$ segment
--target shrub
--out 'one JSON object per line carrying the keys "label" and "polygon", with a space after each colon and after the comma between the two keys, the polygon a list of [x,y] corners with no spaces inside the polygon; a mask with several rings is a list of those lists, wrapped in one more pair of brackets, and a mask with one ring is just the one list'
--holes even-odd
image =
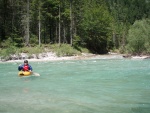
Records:
{"label": "shrub", "polygon": [[71,56],[76,55],[81,53],[69,45],[67,44],[62,44],[61,47],[58,47],[57,45],[56,55],[59,56]]}
{"label": "shrub", "polygon": [[16,52],[16,47],[12,46],[8,47],[10,48],[3,49],[1,50],[1,54],[0,55],[2,59],[9,59],[9,58],[11,54],[15,54]]}
{"label": "shrub", "polygon": [[150,20],[142,19],[144,20],[137,21],[133,24],[129,30],[128,37],[127,36],[127,41],[128,43],[126,47],[128,52],[134,54],[150,53]]}

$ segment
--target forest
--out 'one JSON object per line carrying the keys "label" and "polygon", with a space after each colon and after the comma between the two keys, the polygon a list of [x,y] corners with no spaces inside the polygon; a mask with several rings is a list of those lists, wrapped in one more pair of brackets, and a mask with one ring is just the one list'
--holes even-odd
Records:
{"label": "forest", "polygon": [[86,48],[93,53],[100,54],[105,54],[112,50],[116,50],[121,53],[142,54],[150,54],[150,0],[1,0],[0,3],[0,49],[1,55],[4,50],[9,50],[9,53],[14,52],[14,48],[35,47],[41,47],[44,45],[50,45],[57,44],[61,48],[63,44],[69,45],[71,47],[77,50],[81,51],[80,47],[81,48]]}

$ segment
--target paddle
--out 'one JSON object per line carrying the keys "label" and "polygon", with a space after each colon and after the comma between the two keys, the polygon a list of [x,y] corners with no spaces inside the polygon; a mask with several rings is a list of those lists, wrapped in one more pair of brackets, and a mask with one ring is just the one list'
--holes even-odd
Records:
{"label": "paddle", "polygon": [[40,76],[40,74],[38,73],[32,72],[32,75],[36,76]]}
{"label": "paddle", "polygon": [[[39,73],[31,72],[31,75],[36,76],[40,76],[40,74]],[[19,66],[20,64],[14,60],[14,62],[18,64]]]}

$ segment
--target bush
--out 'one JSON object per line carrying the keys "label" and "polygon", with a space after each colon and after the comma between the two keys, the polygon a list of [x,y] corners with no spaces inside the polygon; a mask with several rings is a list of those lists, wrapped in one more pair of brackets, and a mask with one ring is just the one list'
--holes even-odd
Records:
{"label": "bush", "polygon": [[35,47],[24,47],[19,49],[18,51],[21,53],[35,54],[36,54],[44,52],[44,48],[42,47],[37,46]]}
{"label": "bush", "polygon": [[145,54],[150,53],[150,20],[142,19],[144,20],[137,21],[133,24],[129,30],[129,35],[128,33],[127,41],[128,43],[126,47],[128,52],[132,54]]}
{"label": "bush", "polygon": [[38,45],[39,41],[38,43],[38,37],[35,35],[31,34],[30,41],[30,45],[33,47],[37,45]]}
{"label": "bush", "polygon": [[3,49],[1,50],[1,54],[0,55],[2,59],[9,59],[9,58],[11,54],[15,54],[16,52],[16,47],[12,46],[8,47],[10,48]]}
{"label": "bush", "polygon": [[76,55],[81,53],[69,45],[67,44],[62,44],[61,47],[57,46],[56,53],[57,56],[71,56]]}
{"label": "bush", "polygon": [[7,48],[11,46],[13,46],[13,42],[11,38],[9,36],[9,38],[1,43],[1,45],[3,48]]}
{"label": "bush", "polygon": [[[19,55],[19,53],[25,53],[29,56],[32,56],[34,54],[38,55],[39,53],[48,52],[55,52],[57,56],[72,56],[81,54],[81,52],[77,50],[73,47],[72,47],[68,44],[61,44],[60,46],[57,44],[54,44],[50,45],[42,45],[40,48],[39,46],[33,47],[29,47],[17,48],[13,46],[9,47],[11,48],[1,49],[0,47],[0,54],[1,52],[0,56],[1,58],[7,60],[11,60],[10,54],[11,55],[16,54],[14,55]],[[81,51],[86,52],[90,52],[87,49],[83,48],[80,47]]]}

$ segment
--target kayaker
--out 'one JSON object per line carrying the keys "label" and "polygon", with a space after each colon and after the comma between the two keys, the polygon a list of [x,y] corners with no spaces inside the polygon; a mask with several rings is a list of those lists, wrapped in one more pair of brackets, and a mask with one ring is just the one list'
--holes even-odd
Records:
{"label": "kayaker", "polygon": [[32,72],[32,66],[28,64],[28,60],[24,60],[24,64],[18,66],[18,70],[21,71],[28,71]]}

